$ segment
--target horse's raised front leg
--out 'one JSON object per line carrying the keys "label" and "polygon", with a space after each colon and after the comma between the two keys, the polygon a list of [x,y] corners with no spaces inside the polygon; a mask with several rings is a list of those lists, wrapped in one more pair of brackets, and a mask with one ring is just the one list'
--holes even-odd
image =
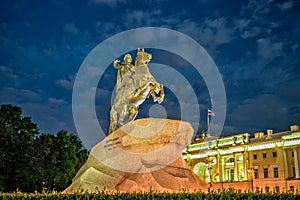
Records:
{"label": "horse's raised front leg", "polygon": [[158,101],[159,104],[164,101],[165,94],[164,91],[163,84],[159,84],[160,86],[159,85],[160,89],[160,92],[159,90],[160,94],[160,98],[159,96]]}
{"label": "horse's raised front leg", "polygon": [[[154,102],[156,102],[156,101],[160,104],[164,99],[165,94],[164,93],[163,85],[158,83],[153,86],[150,87],[152,87],[150,93],[152,97]],[[158,97],[155,95],[157,94],[160,93],[160,96]]]}

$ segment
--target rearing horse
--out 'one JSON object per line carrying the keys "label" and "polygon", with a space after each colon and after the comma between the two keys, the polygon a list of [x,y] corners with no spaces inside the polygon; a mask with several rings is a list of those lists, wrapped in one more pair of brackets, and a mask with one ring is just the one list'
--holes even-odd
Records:
{"label": "rearing horse", "polygon": [[[116,96],[110,112],[110,122],[109,133],[111,133],[123,125],[135,119],[138,113],[138,108],[145,100],[151,96],[154,102],[161,103],[164,99],[164,94],[163,85],[157,82],[151,74],[149,70],[147,64],[151,61],[152,55],[144,51],[144,49],[138,49],[135,64],[133,68],[131,73],[125,73],[120,81],[120,87],[116,92]],[[159,94],[161,96],[155,96]]]}

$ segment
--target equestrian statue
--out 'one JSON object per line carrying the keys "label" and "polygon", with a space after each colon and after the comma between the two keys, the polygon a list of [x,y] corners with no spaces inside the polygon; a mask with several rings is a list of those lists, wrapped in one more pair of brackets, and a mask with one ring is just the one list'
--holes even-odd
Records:
{"label": "equestrian statue", "polygon": [[115,60],[113,63],[114,68],[118,69],[117,81],[116,86],[116,95],[112,107],[110,111],[110,120],[109,133],[111,133],[118,128],[135,119],[138,113],[139,106],[148,98],[151,96],[154,102],[158,102],[160,104],[164,99],[164,93],[163,84],[157,82],[150,72],[148,68],[148,64],[152,58],[152,55],[146,52],[142,49],[138,48],[136,57],[135,64],[131,64],[132,58],[130,54],[126,54],[124,57],[124,62],[121,64],[119,60]]}

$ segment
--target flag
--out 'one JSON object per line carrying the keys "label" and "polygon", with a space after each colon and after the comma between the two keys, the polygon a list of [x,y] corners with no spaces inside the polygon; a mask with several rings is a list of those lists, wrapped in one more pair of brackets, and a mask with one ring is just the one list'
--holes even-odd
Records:
{"label": "flag", "polygon": [[209,109],[208,110],[208,116],[215,116],[215,113]]}

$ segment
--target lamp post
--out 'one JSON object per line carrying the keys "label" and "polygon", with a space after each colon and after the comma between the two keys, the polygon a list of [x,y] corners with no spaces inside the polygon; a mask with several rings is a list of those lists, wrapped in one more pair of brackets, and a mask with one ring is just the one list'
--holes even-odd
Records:
{"label": "lamp post", "polygon": [[253,168],[249,168],[248,170],[249,176],[251,179],[250,178],[251,184],[251,191],[254,192],[253,189],[254,189],[253,186],[254,172]]}
{"label": "lamp post", "polygon": [[209,159],[207,160],[206,161],[206,166],[209,171],[209,177],[210,189],[212,186],[212,182],[213,184],[212,177],[212,166],[215,165],[214,159],[207,158]]}
{"label": "lamp post", "polygon": [[186,149],[185,154],[186,152],[186,161],[189,168],[191,168],[191,160],[190,155],[191,157],[191,151],[190,153],[189,148],[187,145]]}

